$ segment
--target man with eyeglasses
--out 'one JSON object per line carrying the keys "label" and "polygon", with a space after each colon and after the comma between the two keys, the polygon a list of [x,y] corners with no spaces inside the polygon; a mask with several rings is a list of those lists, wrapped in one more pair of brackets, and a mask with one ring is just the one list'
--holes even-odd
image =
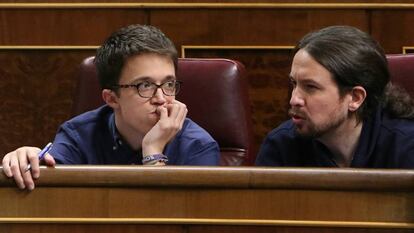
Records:
{"label": "man with eyeglasses", "polygon": [[[180,89],[181,82],[177,80],[175,75],[178,61],[176,49],[171,41],[158,29],[152,26],[130,25],[112,34],[97,51],[95,61],[102,90],[102,97],[107,104],[98,109],[82,114],[66,122],[60,126],[50,151],[44,157],[44,163],[49,166],[53,166],[57,163],[66,164],[133,164],[156,165],[219,165],[219,148],[217,143],[206,131],[186,117],[187,111],[186,105],[174,99]],[[37,179],[40,175],[39,164],[39,148],[33,147],[22,147],[7,154],[3,159],[3,170],[8,177],[13,177],[19,188],[33,190],[34,186],[33,179]]]}

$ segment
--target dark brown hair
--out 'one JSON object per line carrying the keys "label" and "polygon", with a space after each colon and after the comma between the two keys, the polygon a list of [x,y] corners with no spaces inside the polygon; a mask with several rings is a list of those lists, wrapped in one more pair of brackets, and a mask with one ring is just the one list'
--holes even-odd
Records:
{"label": "dark brown hair", "polygon": [[361,86],[367,91],[367,97],[357,112],[357,118],[360,122],[364,117],[369,116],[379,107],[385,107],[392,116],[402,118],[414,118],[414,107],[412,99],[405,90],[391,85],[387,60],[384,52],[381,46],[368,34],[356,28],[349,26],[331,26],[308,34],[300,40],[295,48],[295,53],[301,49],[307,51],[313,58],[330,72],[338,86],[341,95],[343,96],[355,86]]}
{"label": "dark brown hair", "polygon": [[131,25],[120,29],[112,34],[97,51],[95,59],[95,64],[97,68],[99,78],[102,89],[114,89],[114,86],[118,85],[119,80],[122,69],[127,58],[139,54],[150,53],[154,53],[167,56],[171,58],[176,70],[177,68],[178,58],[176,48],[169,38],[168,38],[156,27],[145,25],[140,25]]}

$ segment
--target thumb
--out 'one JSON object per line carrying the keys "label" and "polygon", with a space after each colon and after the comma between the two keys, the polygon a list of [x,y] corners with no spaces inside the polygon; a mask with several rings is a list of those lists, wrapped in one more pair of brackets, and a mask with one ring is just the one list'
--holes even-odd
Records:
{"label": "thumb", "polygon": [[45,165],[49,166],[54,167],[56,163],[53,157],[48,153],[47,153],[44,158]]}

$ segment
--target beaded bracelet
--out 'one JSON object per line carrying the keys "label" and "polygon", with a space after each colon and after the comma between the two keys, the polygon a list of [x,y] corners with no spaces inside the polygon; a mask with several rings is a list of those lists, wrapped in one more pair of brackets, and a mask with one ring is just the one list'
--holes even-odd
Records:
{"label": "beaded bracelet", "polygon": [[142,161],[143,165],[153,165],[159,162],[162,162],[167,163],[168,161],[168,157],[163,154],[156,154],[152,155],[148,155],[143,157]]}

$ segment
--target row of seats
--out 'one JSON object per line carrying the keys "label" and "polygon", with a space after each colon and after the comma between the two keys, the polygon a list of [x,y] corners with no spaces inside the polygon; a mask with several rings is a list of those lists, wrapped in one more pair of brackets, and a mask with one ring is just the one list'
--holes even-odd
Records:
{"label": "row of seats", "polygon": [[[186,104],[189,110],[188,116],[209,132],[219,143],[221,152],[221,165],[228,165],[233,166],[253,164],[256,154],[253,144],[253,135],[252,122],[245,70],[244,66],[236,61],[225,59],[203,59],[183,58],[179,60],[177,78],[183,81],[183,87],[177,98]],[[73,112],[76,115],[95,108],[103,104],[100,88],[95,67],[93,61],[94,57],[88,57],[81,63],[78,74],[78,85],[76,91]],[[392,82],[405,88],[414,97],[414,55],[395,54],[387,56]]]}

